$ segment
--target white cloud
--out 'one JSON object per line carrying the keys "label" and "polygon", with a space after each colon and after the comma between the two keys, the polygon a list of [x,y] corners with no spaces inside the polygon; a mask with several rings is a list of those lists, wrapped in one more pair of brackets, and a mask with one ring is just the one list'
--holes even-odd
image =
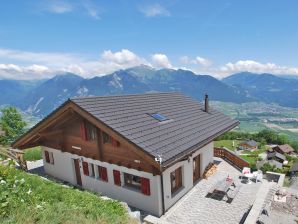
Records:
{"label": "white cloud", "polygon": [[65,13],[69,13],[69,12],[73,11],[73,6],[68,2],[66,1],[52,0],[50,1],[46,1],[43,7],[43,11],[47,11],[53,13],[61,14]]}
{"label": "white cloud", "polygon": [[180,58],[180,62],[184,64],[190,64],[201,65],[207,67],[211,66],[212,64],[213,63],[209,60],[205,58],[198,56],[196,58],[192,59],[187,56],[183,56]]}
{"label": "white cloud", "polygon": [[53,73],[48,67],[34,64],[29,66],[21,66],[13,64],[0,64],[0,78],[9,79],[17,79],[21,80],[30,79],[37,79],[48,78],[53,76]]}
{"label": "white cloud", "polygon": [[159,53],[152,55],[151,58],[152,61],[154,66],[155,66],[159,68],[161,67],[162,68],[171,68],[173,67],[168,58],[165,54],[162,54]]}
{"label": "white cloud", "polygon": [[101,56],[102,59],[111,63],[115,63],[121,65],[137,65],[145,61],[132,52],[126,49],[122,49],[121,51],[113,53],[112,51],[108,50],[104,51]]}
{"label": "white cloud", "polygon": [[272,63],[262,63],[252,60],[240,60],[232,64],[231,62],[230,62],[221,67],[219,70],[225,74],[229,74],[234,73],[245,71],[258,73],[262,73],[283,74],[298,74],[298,67],[292,67],[282,66]]}
{"label": "white cloud", "polygon": [[98,20],[101,18],[100,15],[102,11],[98,4],[90,0],[42,0],[38,5],[38,11],[44,12],[48,12],[58,14],[63,14],[73,12],[86,13],[86,14],[94,19]]}
{"label": "white cloud", "polygon": [[101,18],[100,15],[100,8],[96,5],[91,2],[92,1],[87,0],[83,0],[82,3],[83,6],[86,10],[88,15],[97,20],[99,20]]}
{"label": "white cloud", "polygon": [[210,60],[197,56],[196,59],[197,63],[199,64],[207,67],[212,65],[212,62]]}
{"label": "white cloud", "polygon": [[37,52],[23,51],[7,49],[1,49],[0,47],[0,58],[14,60],[25,62],[40,63],[50,64],[52,66],[60,66],[64,64],[75,63],[81,61],[81,55],[65,53],[61,53],[57,52],[51,53]]}
{"label": "white cloud", "polygon": [[170,12],[162,6],[159,4],[155,4],[151,5],[143,6],[139,8],[140,12],[141,12],[147,17],[165,16],[170,16]]}
{"label": "white cloud", "polygon": [[126,49],[117,52],[113,52],[110,50],[103,51],[99,58],[89,57],[85,55],[61,53],[48,53],[32,52],[4,49],[0,49],[0,60],[9,62],[6,64],[1,64],[0,69],[0,78],[28,79],[37,78],[47,78],[59,72],[70,72],[81,75],[85,77],[92,77],[92,76],[108,74],[117,70],[137,66],[143,64],[150,65],[147,61],[134,53]]}

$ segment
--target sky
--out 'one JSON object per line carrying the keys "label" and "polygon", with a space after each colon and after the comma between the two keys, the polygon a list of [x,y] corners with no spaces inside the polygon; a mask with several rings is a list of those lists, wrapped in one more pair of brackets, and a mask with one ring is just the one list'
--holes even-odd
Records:
{"label": "sky", "polygon": [[245,71],[260,73],[287,74],[298,75],[298,0],[194,0],[166,0],[160,1],[150,0],[108,0],[2,0],[0,7],[0,78],[13,79],[37,79],[48,78],[63,72],[72,72],[88,78],[99,75],[109,74],[116,70],[123,69],[144,64],[157,68],[188,69],[198,74],[207,74],[218,78],[222,78],[234,73]]}

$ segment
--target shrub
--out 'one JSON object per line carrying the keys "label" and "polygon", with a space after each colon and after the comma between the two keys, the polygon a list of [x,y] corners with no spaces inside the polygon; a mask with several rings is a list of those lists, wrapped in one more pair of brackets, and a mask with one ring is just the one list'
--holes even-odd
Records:
{"label": "shrub", "polygon": [[36,147],[34,148],[33,148],[25,150],[24,157],[25,160],[30,161],[34,161],[42,159],[42,154],[41,149],[40,147]]}

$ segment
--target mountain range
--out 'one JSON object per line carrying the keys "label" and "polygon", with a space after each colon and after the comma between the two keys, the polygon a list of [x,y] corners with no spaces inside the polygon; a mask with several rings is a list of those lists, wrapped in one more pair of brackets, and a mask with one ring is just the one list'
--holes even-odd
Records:
{"label": "mountain range", "polygon": [[140,66],[124,70],[120,70],[108,75],[95,77],[90,79],[85,79],[75,74],[70,73],[60,74],[50,79],[46,80],[18,81],[20,80],[0,80],[0,105],[11,105],[19,107],[21,110],[36,116],[44,116],[46,115],[70,97],[130,94],[156,92],[160,92],[179,91],[198,100],[202,100],[205,93],[209,94],[211,100],[239,103],[255,101],[261,101],[269,103],[277,103],[283,106],[298,107],[298,80],[293,78],[288,78],[280,77],[269,74],[237,73],[221,80],[207,75],[197,75],[190,71],[186,70],[161,69],[157,70],[147,66]]}
{"label": "mountain range", "polygon": [[298,79],[292,78],[288,76],[284,77],[263,73],[265,74],[256,74],[245,72],[241,73],[235,74],[221,80],[225,83],[240,89],[245,90],[249,97],[255,98],[263,102],[268,103],[276,103],[282,106],[289,107],[293,107],[298,108]]}

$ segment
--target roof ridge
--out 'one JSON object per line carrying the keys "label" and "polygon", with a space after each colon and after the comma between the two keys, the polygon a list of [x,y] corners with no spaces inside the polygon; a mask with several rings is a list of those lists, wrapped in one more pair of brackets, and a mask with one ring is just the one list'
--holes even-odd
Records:
{"label": "roof ridge", "polygon": [[70,98],[70,100],[87,99],[98,98],[102,98],[117,97],[121,98],[122,97],[133,96],[137,96],[154,95],[172,95],[176,94],[183,95],[183,93],[176,91],[172,92],[154,92],[144,93],[128,94],[111,95],[99,96],[90,96],[78,97],[74,97]]}

